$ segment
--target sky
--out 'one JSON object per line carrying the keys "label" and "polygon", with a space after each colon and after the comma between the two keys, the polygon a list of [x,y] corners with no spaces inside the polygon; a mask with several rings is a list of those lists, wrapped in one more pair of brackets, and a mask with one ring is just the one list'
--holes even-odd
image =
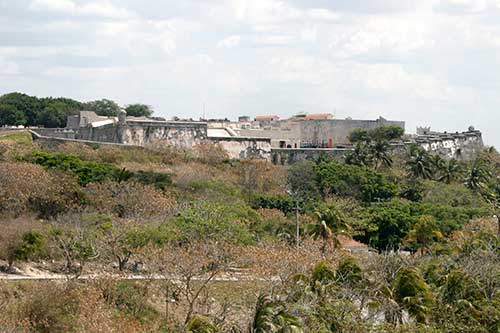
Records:
{"label": "sky", "polygon": [[315,113],[332,113],[338,118],[375,119],[380,116],[394,120],[405,120],[407,132],[414,133],[417,126],[428,126],[441,131],[465,131],[471,125],[482,131],[486,143],[500,147],[500,109],[500,0],[148,0],[0,0],[0,94],[16,91],[38,96],[64,96],[84,101],[108,98],[123,104],[140,103],[151,105],[157,116],[202,117],[204,110],[208,118],[217,118],[273,114],[288,117],[300,112]]}

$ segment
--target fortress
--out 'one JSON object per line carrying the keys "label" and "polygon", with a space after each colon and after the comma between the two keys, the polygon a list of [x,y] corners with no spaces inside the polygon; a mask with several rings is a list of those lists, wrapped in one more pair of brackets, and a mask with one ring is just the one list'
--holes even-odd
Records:
{"label": "fortress", "polygon": [[[68,117],[66,129],[34,129],[34,136],[38,139],[66,140],[134,146],[143,146],[168,145],[181,148],[191,148],[199,144],[210,142],[216,143],[226,150],[231,159],[247,159],[254,158],[270,160],[277,164],[289,164],[306,159],[313,159],[323,154],[339,160],[353,147],[347,138],[353,129],[364,129],[368,130],[383,126],[397,126],[405,129],[404,121],[393,121],[381,118],[373,120],[335,119],[329,114],[302,114],[281,121],[278,116],[258,116],[253,119],[243,116],[234,122],[227,120],[206,120],[202,121],[182,120],[164,120],[156,118],[131,117],[122,112],[116,117],[101,117],[90,111],[82,111],[78,114]],[[416,144],[447,159],[471,160],[484,148],[481,132],[471,127],[466,132],[446,133],[433,132],[428,128],[417,128],[417,135],[405,135],[403,140],[392,144],[403,149],[408,144]]]}

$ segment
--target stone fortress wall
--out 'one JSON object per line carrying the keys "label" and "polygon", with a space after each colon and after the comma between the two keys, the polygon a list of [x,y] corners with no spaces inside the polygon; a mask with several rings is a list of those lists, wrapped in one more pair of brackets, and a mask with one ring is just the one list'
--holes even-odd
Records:
{"label": "stone fortress wall", "polygon": [[54,139],[71,140],[145,147],[159,145],[167,145],[182,148],[191,148],[202,143],[213,142],[219,143],[228,153],[229,157],[234,159],[255,158],[271,160],[271,143],[269,138],[235,137],[230,136],[224,137],[209,137],[207,122],[169,121],[159,121],[147,119],[139,119],[122,115],[116,118],[100,117],[85,110],[78,115],[69,117],[67,127],[63,129],[33,129],[36,139],[44,139],[49,138]]}
{"label": "stone fortress wall", "polygon": [[[390,121],[381,117],[376,120],[328,119],[316,119],[298,120],[294,118],[252,127],[242,126],[236,123],[214,123],[198,121],[161,121],[144,118],[128,117],[123,113],[116,117],[99,117],[92,112],[84,111],[78,115],[69,117],[67,128],[61,129],[35,129],[39,138],[53,138],[107,143],[143,147],[159,145],[167,145],[183,148],[191,148],[202,143],[213,142],[218,144],[227,151],[230,158],[239,159],[260,158],[284,165],[306,160],[312,160],[324,155],[329,158],[340,160],[352,149],[348,137],[352,130],[360,128],[368,130],[383,126],[398,126],[404,128],[406,123],[399,121]],[[484,149],[481,132],[470,127],[468,131],[461,133],[443,133],[433,132],[428,128],[419,128],[416,135],[406,135],[402,141],[393,144],[395,148],[401,150],[411,144],[419,145],[429,152],[435,153],[446,159],[471,160]]]}

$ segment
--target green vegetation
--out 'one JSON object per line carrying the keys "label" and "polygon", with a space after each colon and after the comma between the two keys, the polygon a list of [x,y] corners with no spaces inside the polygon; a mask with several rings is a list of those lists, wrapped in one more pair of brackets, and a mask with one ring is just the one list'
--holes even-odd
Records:
{"label": "green vegetation", "polygon": [[[56,98],[51,97],[45,98],[39,98],[21,93],[14,92],[0,96],[0,126],[6,125],[13,126],[39,126],[49,128],[65,127],[68,114],[69,115],[75,114],[82,110],[93,111],[102,116],[117,116],[121,108],[116,102],[106,99],[86,102],[82,102],[67,98],[60,97]],[[125,109],[130,116],[144,116],[149,117],[153,114],[153,110],[149,106],[142,104],[133,104],[125,106]]]}
{"label": "green vegetation", "polygon": [[[219,146],[201,145],[191,150],[178,150],[171,147],[144,149],[67,143],[47,146],[31,141],[29,134],[11,131],[0,137],[0,269],[5,273],[20,271],[64,275],[65,282],[34,282],[30,285],[1,284],[0,327],[10,330],[49,332],[77,331],[164,332],[268,332],[497,332],[500,328],[500,242],[498,233],[500,202],[500,154],[488,150],[471,162],[445,161],[415,146],[397,154],[390,142],[399,138],[403,132],[395,127],[353,133],[354,151],[343,161],[330,161],[325,158],[284,167],[261,161],[230,161]],[[28,107],[38,101],[25,95],[3,96],[0,100],[22,111],[28,124],[28,111],[41,117],[48,107],[46,122],[57,121],[51,108],[63,109],[62,104],[80,107],[77,101],[47,98],[43,108]],[[111,114],[115,106],[107,100],[93,105]],[[145,280],[127,281],[123,276],[139,275]]]}

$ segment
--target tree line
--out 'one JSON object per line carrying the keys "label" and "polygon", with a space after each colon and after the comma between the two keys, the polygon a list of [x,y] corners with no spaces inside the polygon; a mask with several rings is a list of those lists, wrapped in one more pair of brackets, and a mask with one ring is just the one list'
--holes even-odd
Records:
{"label": "tree line", "polygon": [[[56,128],[65,127],[67,116],[76,114],[80,111],[93,111],[102,116],[117,116],[122,107],[113,100],[105,99],[83,102],[69,98],[61,97],[46,97],[40,98],[17,92],[0,95],[0,126],[34,126],[50,128]],[[127,104],[123,108],[129,116],[139,116],[151,117],[154,111],[150,106],[143,104]]]}

